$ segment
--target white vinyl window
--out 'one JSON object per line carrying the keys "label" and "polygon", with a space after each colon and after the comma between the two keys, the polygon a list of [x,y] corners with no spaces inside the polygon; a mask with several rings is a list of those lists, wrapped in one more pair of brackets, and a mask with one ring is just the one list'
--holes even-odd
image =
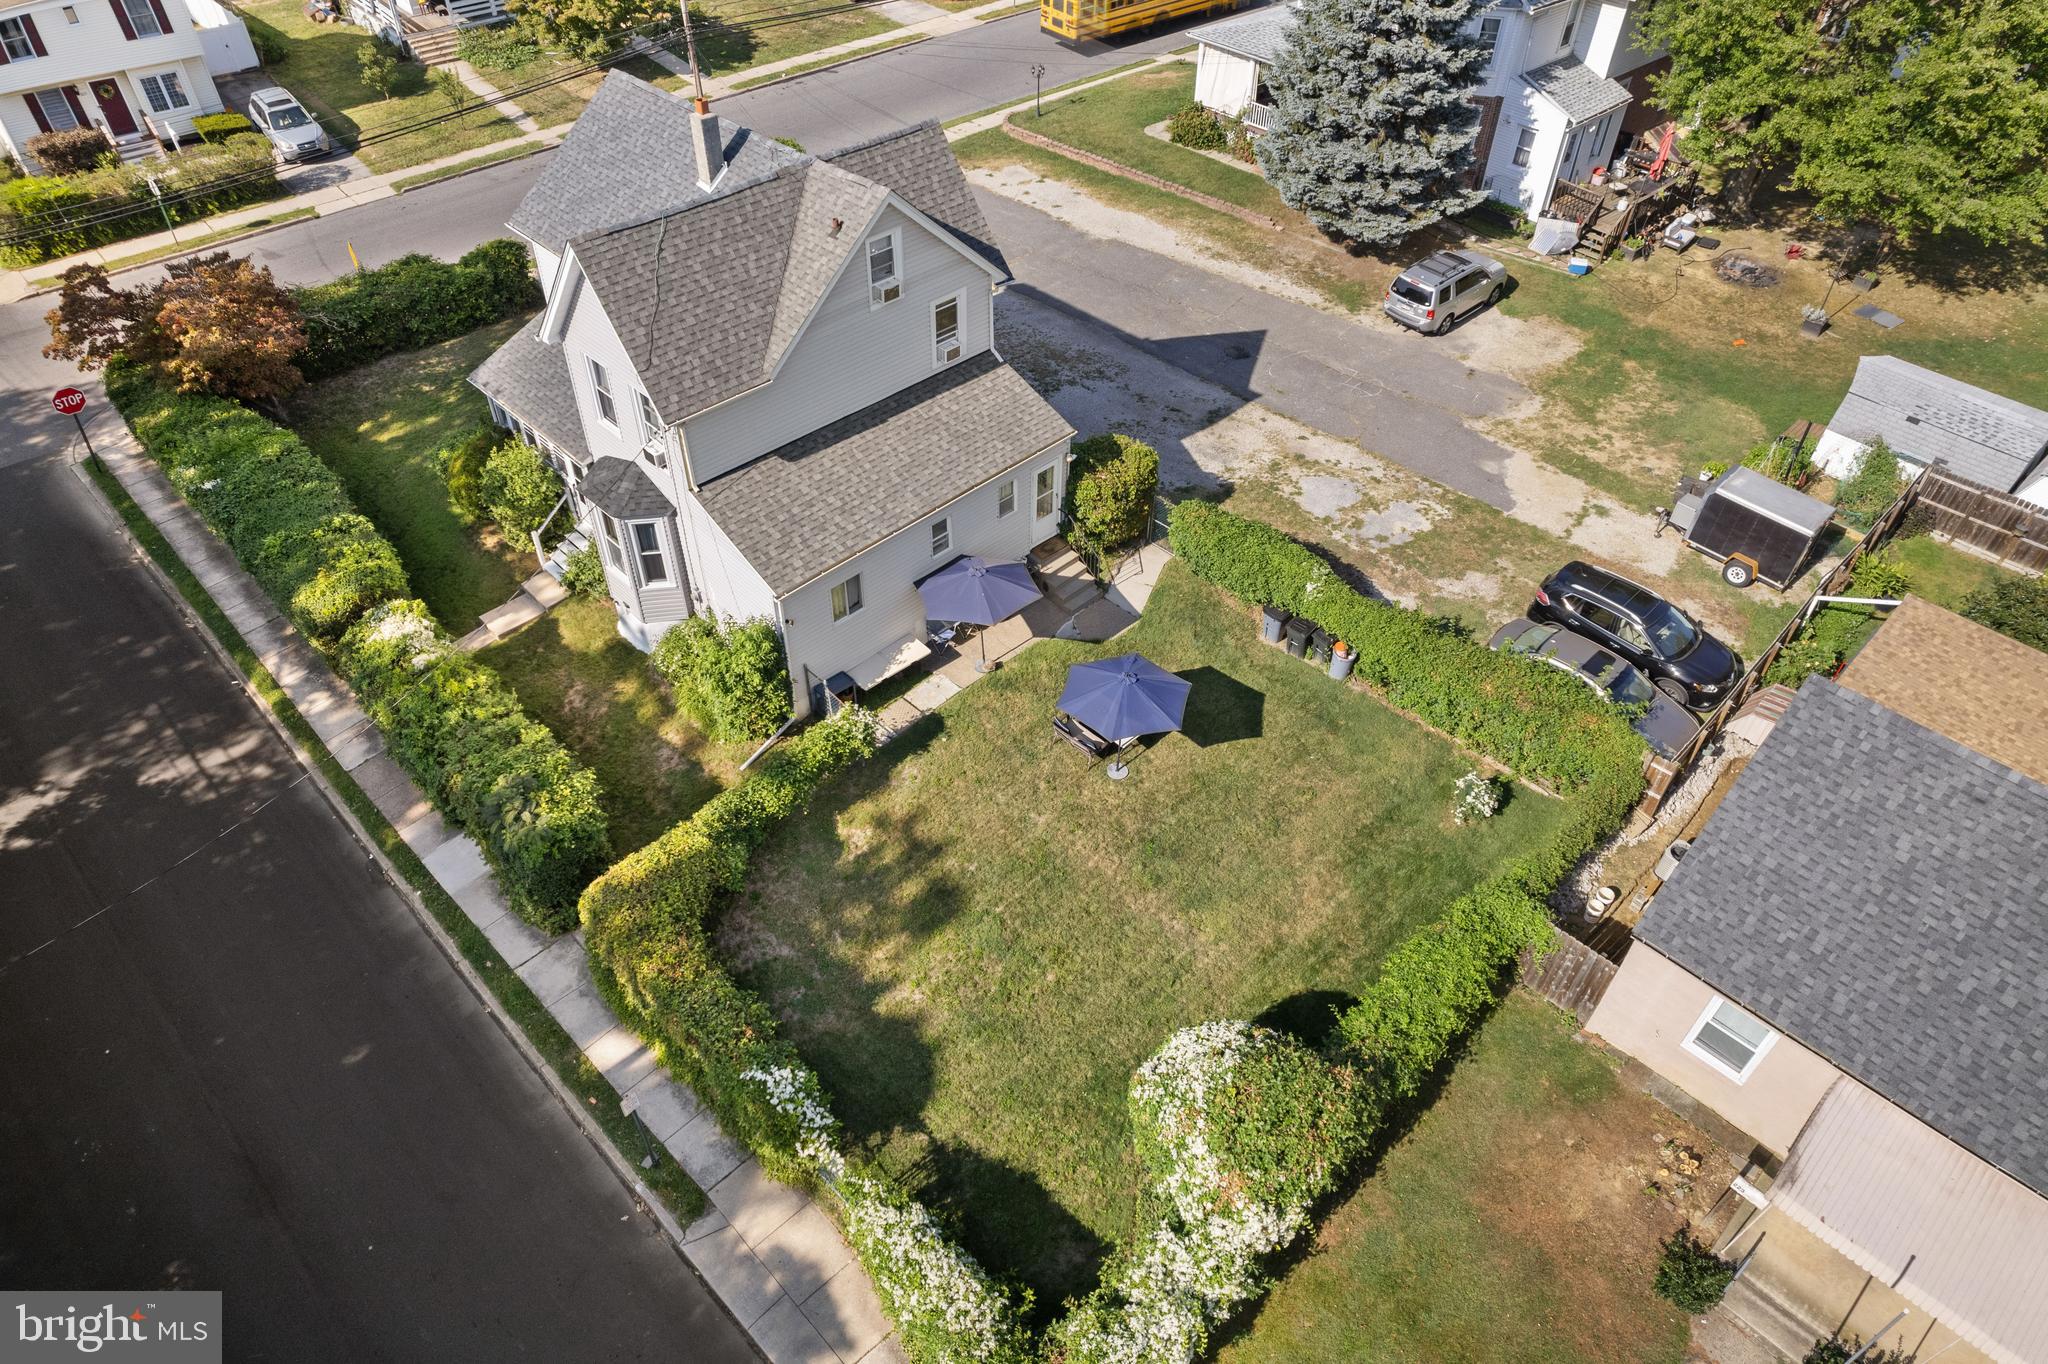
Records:
{"label": "white vinyl window", "polygon": [[79,16],[75,7],[70,5],[64,5],[61,11],[68,25],[77,25],[80,21]]}
{"label": "white vinyl window", "polygon": [[1576,29],[1581,17],[1584,0],[1574,0],[1567,15],[1561,36],[1560,51],[1569,49],[1572,45]]}
{"label": "white vinyl window", "polygon": [[137,38],[160,36],[166,31],[159,22],[149,0],[121,0],[132,28]]}
{"label": "white vinyl window", "polygon": [[1685,1049],[1737,1083],[1745,1082],[1779,1036],[1768,1024],[1716,995],[1698,1018],[1683,1043]]}
{"label": "white vinyl window", "polygon": [[34,97],[52,131],[65,131],[77,128],[79,124],[69,101],[60,90],[50,89],[36,92]]}
{"label": "white vinyl window", "polygon": [[860,575],[856,574],[831,588],[832,617],[835,622],[843,619],[861,609],[862,603]]}
{"label": "white vinyl window", "polygon": [[153,112],[165,113],[190,106],[189,98],[183,89],[179,73],[174,70],[139,77],[139,85]]}
{"label": "white vinyl window", "polygon": [[18,18],[0,19],[0,45],[10,62],[33,59],[37,56],[23,20]]}
{"label": "white vinyl window", "polygon": [[1016,504],[1016,479],[1009,479],[999,484],[997,492],[997,515],[999,519],[1008,516],[1014,512]]}
{"label": "white vinyl window", "polygon": [[1042,519],[1052,516],[1055,509],[1055,487],[1054,470],[1051,465],[1037,471],[1035,478],[1035,517]]}
{"label": "white vinyl window", "polygon": [[588,363],[599,413],[604,422],[616,430],[618,426],[617,412],[605,367],[593,358]]}
{"label": "white vinyl window", "polygon": [[950,549],[950,523],[948,518],[941,518],[931,523],[931,552],[934,557],[944,554]]}
{"label": "white vinyl window", "polygon": [[871,306],[880,306],[899,298],[901,290],[898,234],[892,231],[870,239],[867,244],[867,259],[871,293]]}
{"label": "white vinyl window", "polygon": [[609,513],[599,510],[599,519],[606,560],[615,568],[625,572],[626,564],[624,548],[619,524]]}
{"label": "white vinyl window", "polygon": [[1519,167],[1528,167],[1531,163],[1536,137],[1534,130],[1530,128],[1522,128],[1518,130],[1516,146],[1512,156],[1513,164]]}
{"label": "white vinyl window", "polygon": [[1499,42],[1501,26],[1500,16],[1488,16],[1481,19],[1479,34],[1480,46],[1483,52],[1483,57],[1477,69],[1480,74],[1485,74],[1491,70]]}
{"label": "white vinyl window", "polygon": [[661,430],[660,422],[649,397],[642,391],[636,390],[638,416],[643,443],[652,442]]}
{"label": "white vinyl window", "polygon": [[658,525],[653,522],[634,522],[629,524],[641,586],[646,587],[668,586],[672,581],[667,556]]}
{"label": "white vinyl window", "polygon": [[933,328],[935,355],[935,366],[943,366],[958,360],[962,352],[959,323],[960,319],[959,297],[955,296],[938,301],[933,308]]}

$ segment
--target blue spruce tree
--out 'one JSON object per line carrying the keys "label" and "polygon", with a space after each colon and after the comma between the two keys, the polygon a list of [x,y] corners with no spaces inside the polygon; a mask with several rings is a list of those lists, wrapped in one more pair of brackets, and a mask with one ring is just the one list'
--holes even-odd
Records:
{"label": "blue spruce tree", "polygon": [[1366,244],[1393,241],[1480,202],[1484,193],[1465,186],[1481,116],[1470,98],[1486,56],[1476,34],[1465,31],[1480,7],[1476,0],[1303,0],[1292,40],[1267,79],[1276,110],[1272,129],[1256,143],[1257,160],[1283,199],[1331,235]]}

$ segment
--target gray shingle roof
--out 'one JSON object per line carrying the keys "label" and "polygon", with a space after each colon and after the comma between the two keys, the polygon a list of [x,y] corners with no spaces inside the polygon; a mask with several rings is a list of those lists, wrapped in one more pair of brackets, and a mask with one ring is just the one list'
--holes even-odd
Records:
{"label": "gray shingle roof", "polygon": [[1823,677],[1808,680],[1637,926],[1642,941],[1960,1144],[2039,1192],[2048,1192],[2048,852],[2048,788]]}
{"label": "gray shingle roof", "polygon": [[638,222],[702,202],[734,186],[804,159],[801,154],[749,129],[721,122],[728,167],[725,179],[708,192],[698,188],[691,139],[692,108],[686,100],[619,70],[609,73],[508,223],[513,230],[558,254],[566,241],[588,233]]}
{"label": "gray shingle roof", "polygon": [[1278,59],[1296,25],[1297,17],[1292,5],[1272,4],[1262,8],[1194,28],[1187,36],[1202,44],[1270,66]]}
{"label": "gray shingle roof", "polygon": [[928,121],[822,155],[823,160],[886,187],[949,230],[1008,277],[1011,273],[998,247],[993,242],[991,231],[938,122]]}
{"label": "gray shingle roof", "polygon": [[580,462],[587,463],[591,458],[561,347],[544,344],[537,335],[542,319],[535,316],[471,374],[469,382]]}
{"label": "gray shingle roof", "polygon": [[1897,452],[1922,464],[1944,459],[1956,474],[2008,492],[2016,488],[2048,449],[2048,413],[1891,356],[1863,356],[1847,394],[1828,427],[1863,442],[1880,436]]}
{"label": "gray shingle roof", "polygon": [[1013,369],[985,351],[703,485],[697,496],[707,511],[778,596],[787,593],[1070,435],[1071,427]]}
{"label": "gray shingle roof", "polygon": [[583,498],[619,519],[646,519],[670,515],[675,508],[636,460],[614,457],[598,459],[579,487]]}
{"label": "gray shingle roof", "polygon": [[1584,123],[1630,103],[1632,97],[1627,87],[1611,79],[1599,75],[1576,56],[1569,55],[1522,73],[1521,80],[1533,90],[1559,107],[1572,125]]}

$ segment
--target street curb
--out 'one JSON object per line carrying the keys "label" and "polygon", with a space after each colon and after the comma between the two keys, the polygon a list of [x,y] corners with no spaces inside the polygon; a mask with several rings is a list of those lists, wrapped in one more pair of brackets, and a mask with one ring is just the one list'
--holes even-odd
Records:
{"label": "street curb", "polygon": [[465,169],[451,170],[448,174],[435,176],[401,188],[394,182],[392,188],[394,197],[398,197],[503,166],[514,164],[540,154],[559,149],[561,143],[537,143],[519,154],[496,158]]}
{"label": "street curb", "polygon": [[868,51],[850,53],[842,58],[826,64],[781,74],[759,82],[728,90],[722,98],[731,98],[780,85],[791,81],[825,73],[857,62],[888,53],[907,50],[942,35],[926,33],[906,42],[875,44]]}
{"label": "street curb", "polygon": [[[182,249],[170,252],[155,259],[117,267],[106,272],[110,279],[137,270],[158,266],[186,255],[229,246],[274,232],[316,221],[324,216],[316,206],[311,215],[267,224],[193,246],[188,250]],[[60,292],[61,284],[32,290],[21,297],[25,299],[49,296]]]}
{"label": "street curb", "polygon": [[[758,1355],[765,1358],[751,1331],[701,1273],[684,1245],[685,1230],[664,1203],[637,1175],[606,1133],[594,1126],[582,1104],[519,1026],[512,1021],[488,986],[425,903],[420,891],[397,869],[298,737],[292,734],[219,639],[83,468],[84,457],[65,457],[72,475],[88,488],[134,556],[175,609],[227,671],[270,729],[281,739],[333,813],[393,889],[496,1026],[511,1043],[633,1199],[637,1210],[650,1218],[682,1265]],[[195,586],[219,607],[218,599],[194,576]],[[167,542],[166,550],[183,564],[183,556]],[[321,751],[332,761],[332,752],[316,740]]]}

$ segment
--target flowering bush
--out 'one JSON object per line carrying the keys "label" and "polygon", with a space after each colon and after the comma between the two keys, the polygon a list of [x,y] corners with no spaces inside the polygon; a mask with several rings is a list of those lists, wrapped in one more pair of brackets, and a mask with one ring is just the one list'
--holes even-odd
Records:
{"label": "flowering bush", "polygon": [[743,1070],[739,1078],[759,1084],[770,1107],[792,1120],[797,1130],[795,1153],[828,1179],[836,1180],[844,1171],[844,1161],[837,1148],[838,1121],[830,1111],[819,1077],[806,1066],[788,1064]]}
{"label": "flowering bush", "polygon": [[1496,779],[1473,770],[1457,780],[1455,787],[1453,815],[1455,823],[1462,826],[1493,817],[1501,809],[1502,795],[1500,784]]}
{"label": "flowering bush", "polygon": [[849,1239],[871,1277],[906,1349],[914,1359],[939,1364],[1020,1364],[1035,1357],[1020,1318],[1029,1296],[1014,1297],[995,1282],[975,1260],[950,1239],[925,1207],[901,1196],[880,1181],[856,1177],[840,1185]]}

